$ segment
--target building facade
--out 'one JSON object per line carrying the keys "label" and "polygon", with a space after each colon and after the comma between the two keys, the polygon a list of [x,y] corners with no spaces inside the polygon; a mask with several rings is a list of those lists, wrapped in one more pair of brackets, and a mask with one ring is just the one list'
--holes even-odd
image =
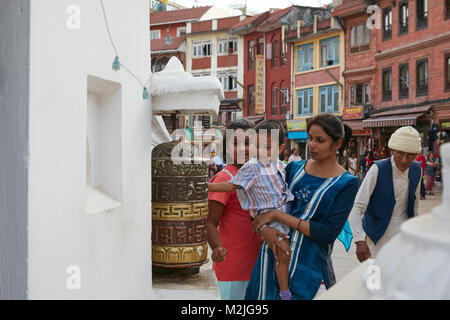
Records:
{"label": "building facade", "polygon": [[[187,26],[189,23],[228,16],[229,12],[216,7],[209,6],[179,9],[172,5],[171,10],[165,11],[151,11],[150,16],[151,59],[151,66],[152,72],[158,72],[162,70],[172,56],[176,56],[182,63],[186,69],[186,36]],[[176,123],[173,123],[174,117],[163,116],[164,121],[169,131],[172,131],[173,128],[183,128],[185,121],[185,116],[178,116]]]}
{"label": "building facade", "polygon": [[449,88],[450,78],[450,2],[434,0],[402,1],[386,1],[346,1],[334,9],[333,15],[342,20],[346,31],[346,67],[344,73],[346,89],[345,95],[346,113],[351,117],[357,115],[358,119],[349,121],[355,131],[363,131],[370,135],[363,144],[363,149],[376,151],[381,157],[388,155],[387,143],[390,135],[400,126],[411,125],[417,128],[423,139],[423,147],[434,150],[435,132],[448,130],[450,115],[450,92]]}
{"label": "building facade", "polygon": [[292,148],[298,148],[300,155],[305,158],[307,154],[306,141],[307,143],[306,123],[309,118],[322,113],[331,113],[338,116],[342,116],[343,104],[344,80],[342,74],[344,67],[344,34],[339,21],[331,16],[331,10],[315,8],[305,14],[303,19],[298,20],[297,29],[294,36],[289,39],[293,52],[292,87],[292,120],[288,120],[288,135]]}
{"label": "building facade", "polygon": [[244,18],[240,16],[229,17],[189,23],[187,25],[186,40],[186,71],[191,73],[195,76],[214,76],[218,78],[223,85],[225,98],[221,103],[218,117],[198,116],[192,116],[185,119],[185,126],[193,127],[197,121],[201,121],[203,128],[218,127],[226,126],[229,122],[238,118],[242,117],[243,89],[242,85],[244,75],[243,36],[232,35],[228,32],[231,27]]}

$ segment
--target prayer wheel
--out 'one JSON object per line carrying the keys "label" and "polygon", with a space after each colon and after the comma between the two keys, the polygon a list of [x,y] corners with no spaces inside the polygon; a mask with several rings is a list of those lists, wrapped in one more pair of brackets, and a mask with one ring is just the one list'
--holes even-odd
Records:
{"label": "prayer wheel", "polygon": [[[174,141],[161,144],[155,147],[152,152],[152,265],[156,267],[169,268],[187,268],[198,269],[202,264],[207,262],[206,221],[208,213],[208,194],[207,190],[208,162],[197,155],[190,143]],[[175,157],[177,161],[172,161]]]}

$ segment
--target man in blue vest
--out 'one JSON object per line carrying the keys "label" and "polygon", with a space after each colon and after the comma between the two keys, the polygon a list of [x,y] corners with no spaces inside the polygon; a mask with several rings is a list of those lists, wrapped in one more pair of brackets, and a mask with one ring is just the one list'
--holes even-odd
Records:
{"label": "man in blue vest", "polygon": [[420,196],[420,180],[422,174],[420,164],[414,160],[421,149],[421,139],[419,133],[412,126],[406,126],[398,129],[390,138],[388,144],[392,157],[378,161],[369,170],[357,194],[349,219],[356,246],[356,253],[358,260],[362,262],[369,258],[375,258],[380,248],[399,232],[400,226],[407,219],[418,215],[418,200]]}

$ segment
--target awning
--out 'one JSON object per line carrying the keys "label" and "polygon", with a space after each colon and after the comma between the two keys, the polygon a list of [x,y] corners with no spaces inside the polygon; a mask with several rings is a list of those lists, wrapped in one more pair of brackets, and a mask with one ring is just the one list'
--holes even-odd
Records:
{"label": "awning", "polygon": [[387,108],[387,110],[372,114],[370,119],[363,120],[363,127],[389,127],[396,126],[415,125],[417,122],[417,118],[423,115],[431,109],[432,105],[426,105],[419,105],[421,106],[413,105],[406,107],[398,108]]}
{"label": "awning", "polygon": [[346,120],[348,121],[343,121],[343,123],[349,126],[352,130],[352,131],[356,131],[361,130],[364,128],[363,124],[363,120]]}
{"label": "awning", "polygon": [[250,121],[251,121],[256,124],[257,123],[263,120],[264,120],[265,115],[258,115],[254,116],[247,116],[246,119]]}
{"label": "awning", "polygon": [[289,133],[288,131],[288,139],[297,140],[306,140],[307,138],[307,132],[305,131],[293,131],[295,132],[290,131]]}
{"label": "awning", "polygon": [[415,113],[403,115],[395,115],[389,116],[370,119],[363,120],[363,127],[386,127],[399,126],[412,125],[416,125],[417,121],[417,118],[424,114],[422,113]]}

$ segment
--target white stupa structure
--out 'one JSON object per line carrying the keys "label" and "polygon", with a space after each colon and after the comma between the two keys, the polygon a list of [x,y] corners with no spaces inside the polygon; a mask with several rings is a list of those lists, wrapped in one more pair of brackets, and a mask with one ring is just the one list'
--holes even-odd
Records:
{"label": "white stupa structure", "polygon": [[400,233],[385,245],[380,251],[376,259],[366,261],[352,271],[332,288],[318,297],[317,300],[338,299],[390,299],[394,300],[413,299],[450,299],[450,163],[450,142],[441,146],[443,191],[443,202],[429,214],[410,219],[402,224]]}
{"label": "white stupa structure", "polygon": [[162,115],[169,115],[173,114],[182,115],[217,115],[219,111],[220,101],[224,99],[223,87],[217,77],[209,76],[199,77],[195,77],[190,73],[185,71],[181,62],[177,57],[171,57],[164,69],[161,71],[153,74],[150,83],[150,94],[152,97],[152,133],[151,146],[152,148],[160,143],[167,142],[172,140],[163,122]]}

